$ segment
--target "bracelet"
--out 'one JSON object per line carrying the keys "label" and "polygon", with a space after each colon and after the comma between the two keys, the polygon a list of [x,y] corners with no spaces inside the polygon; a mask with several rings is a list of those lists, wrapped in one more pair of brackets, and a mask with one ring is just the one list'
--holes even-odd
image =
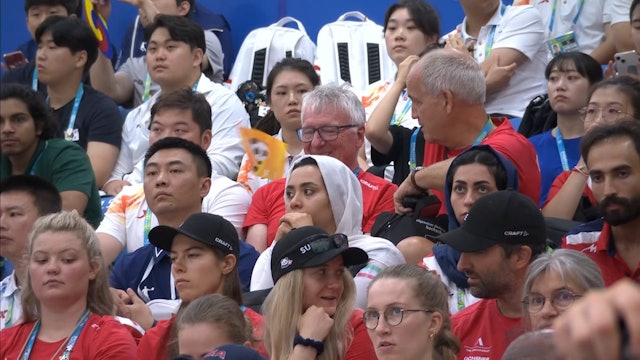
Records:
{"label": "bracelet", "polygon": [[417,172],[423,169],[422,167],[416,167],[410,174],[410,180],[413,187],[424,193],[427,193],[428,191],[427,189],[420,187],[417,183],[415,179],[415,176]]}
{"label": "bracelet", "polygon": [[324,349],[324,344],[322,341],[318,341],[308,338],[304,338],[299,335],[296,335],[293,343],[294,347],[297,345],[299,345],[307,347],[311,347],[315,349],[317,353],[317,356],[319,356],[323,353]]}
{"label": "bracelet", "polygon": [[583,166],[578,167],[577,164],[572,170],[572,172],[575,172],[580,174],[586,177],[588,177],[590,176],[588,172],[585,171],[585,167]]}

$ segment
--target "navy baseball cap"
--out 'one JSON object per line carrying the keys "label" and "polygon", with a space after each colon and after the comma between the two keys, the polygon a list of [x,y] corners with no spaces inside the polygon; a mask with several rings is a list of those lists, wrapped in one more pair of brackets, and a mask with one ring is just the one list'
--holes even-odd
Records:
{"label": "navy baseball cap", "polygon": [[210,352],[204,356],[203,360],[265,360],[265,358],[259,354],[256,350],[237,344],[228,344],[217,347]]}

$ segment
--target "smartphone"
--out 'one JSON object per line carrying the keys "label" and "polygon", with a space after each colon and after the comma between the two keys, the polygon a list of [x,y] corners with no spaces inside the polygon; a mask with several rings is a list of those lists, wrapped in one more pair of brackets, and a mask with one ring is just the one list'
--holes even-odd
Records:
{"label": "smartphone", "polygon": [[17,51],[9,53],[3,55],[3,58],[5,63],[10,70],[24,65],[28,63],[28,61],[25,57],[23,53],[20,51]]}
{"label": "smartphone", "polygon": [[626,51],[628,52],[617,53],[614,55],[615,63],[616,70],[619,75],[632,74],[636,75],[640,75],[638,67],[640,64],[640,56],[634,51]]}

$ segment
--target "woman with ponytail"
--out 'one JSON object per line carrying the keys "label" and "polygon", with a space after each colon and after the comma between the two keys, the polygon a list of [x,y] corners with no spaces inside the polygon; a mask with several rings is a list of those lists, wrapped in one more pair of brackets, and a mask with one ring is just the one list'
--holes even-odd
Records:
{"label": "woman with ponytail", "polygon": [[406,264],[388,267],[378,274],[370,285],[368,293],[367,308],[363,316],[370,337],[379,360],[392,359],[418,359],[429,360],[434,359],[455,360],[460,347],[459,340],[452,334],[448,306],[448,292],[445,286],[436,275],[416,265]]}

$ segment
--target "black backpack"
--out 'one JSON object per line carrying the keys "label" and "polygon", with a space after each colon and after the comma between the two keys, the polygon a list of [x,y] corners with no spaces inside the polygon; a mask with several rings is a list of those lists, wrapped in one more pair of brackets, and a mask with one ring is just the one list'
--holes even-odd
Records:
{"label": "black backpack", "polygon": [[552,129],[557,126],[557,114],[552,109],[549,102],[548,95],[544,94],[535,97],[528,105],[524,113],[521,124],[518,129],[519,133],[528,138],[534,135],[536,135]]}

